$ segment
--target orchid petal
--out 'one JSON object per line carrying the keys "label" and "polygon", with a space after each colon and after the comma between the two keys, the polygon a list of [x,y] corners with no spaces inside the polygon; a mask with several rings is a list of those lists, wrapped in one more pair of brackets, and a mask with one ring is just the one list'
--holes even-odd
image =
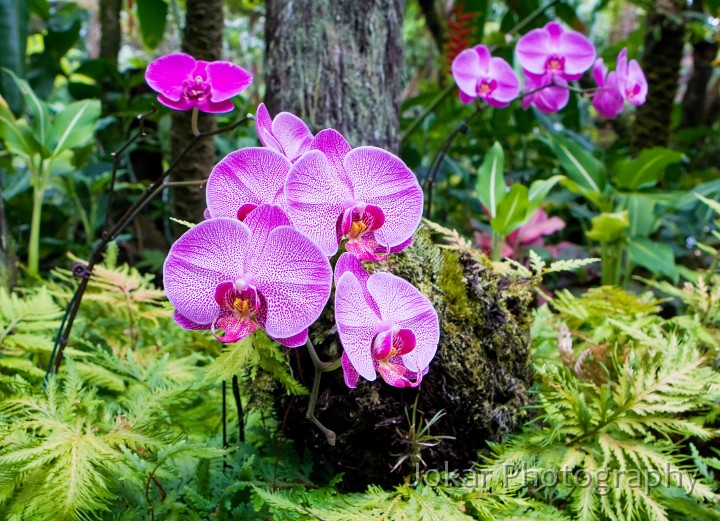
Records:
{"label": "orchid petal", "polygon": [[477,86],[478,80],[483,74],[480,55],[475,49],[465,49],[454,58],[451,67],[453,77],[461,92],[469,96],[475,96],[477,92]]}
{"label": "orchid petal", "polygon": [[231,100],[226,100],[218,102],[217,103],[210,100],[205,100],[207,101],[197,102],[196,106],[200,111],[208,113],[226,113],[231,111],[235,108]]}
{"label": "orchid petal", "polygon": [[305,328],[304,330],[297,334],[287,338],[272,338],[287,347],[292,348],[299,347],[306,344],[308,339],[308,328]]}
{"label": "orchid petal", "polygon": [[374,233],[379,242],[389,247],[397,246],[413,234],[421,220],[423,208],[423,194],[414,173],[397,157],[387,151],[374,147],[364,146],[352,150],[344,158],[345,168],[353,184],[353,193],[355,200],[380,207],[385,215],[385,224]]}
{"label": "orchid petal", "polygon": [[[213,334],[218,341],[225,343],[232,343],[244,339],[252,333],[257,330],[258,325],[255,321],[249,320],[239,320],[233,312],[223,310],[218,317],[212,324],[212,330]],[[219,336],[218,332],[219,328],[223,330],[223,334]]]}
{"label": "orchid petal", "polygon": [[183,234],[172,246],[164,265],[164,283],[167,297],[179,313],[191,321],[200,324],[210,324],[218,315],[220,307],[215,300],[215,290],[219,283],[237,280],[243,273],[244,256],[250,240],[250,230],[246,225],[235,219],[211,219],[198,224]]}
{"label": "orchid petal", "polygon": [[258,205],[266,203],[284,206],[283,187],[291,165],[286,157],[268,148],[248,147],[228,154],[213,169],[208,179],[206,194],[208,209],[212,217],[237,217],[238,210],[244,205],[250,203]]}
{"label": "orchid petal", "polygon": [[173,320],[179,325],[183,328],[189,330],[208,330],[211,328],[210,324],[199,324],[190,320],[186,317],[180,314],[176,309],[173,314]]}
{"label": "orchid petal", "polygon": [[359,379],[359,375],[355,369],[347,356],[348,355],[343,351],[342,358],[342,367],[344,375],[344,380],[346,384],[349,388],[355,388]]}
{"label": "orchid petal", "polygon": [[335,299],[335,317],[341,342],[346,356],[356,371],[367,380],[373,381],[376,377],[376,373],[372,356],[372,342],[378,332],[380,318],[368,305],[363,294],[363,288],[361,284],[352,272],[346,271],[339,279],[336,286]]}
{"label": "orchid petal", "polygon": [[519,92],[520,87],[518,78],[511,66],[507,62],[501,58],[491,58],[489,65],[489,76],[497,82],[497,86],[490,96],[495,100],[506,103],[515,99]]}
{"label": "orchid petal", "polygon": [[517,43],[515,51],[518,60],[522,67],[531,73],[540,75],[545,73],[546,62],[551,54],[550,41],[550,35],[548,31],[542,28],[538,28],[530,31],[521,37]]}
{"label": "orchid petal", "polygon": [[276,116],[272,122],[272,133],[275,138],[280,144],[285,154],[292,163],[294,161],[309,149],[313,138],[312,134],[305,123],[299,117],[287,112],[281,112]]}
{"label": "orchid petal", "polygon": [[172,109],[182,111],[189,110],[196,106],[196,102],[182,98],[176,101],[160,93],[157,97],[158,102]]}
{"label": "orchid petal", "polygon": [[352,185],[345,170],[343,160],[352,148],[342,135],[334,129],[326,129],[321,131],[316,135],[311,144],[311,149],[321,151],[327,158],[337,178],[347,186],[348,190],[351,190]]}
{"label": "orchid petal", "polygon": [[389,322],[402,328],[409,329],[415,334],[417,341],[416,348],[402,357],[405,365],[410,371],[419,371],[427,367],[435,354],[439,340],[439,324],[437,314],[430,301],[416,288],[408,282],[392,274],[379,272],[370,276],[367,285],[368,291],[378,306],[383,321]]}
{"label": "orchid petal", "polygon": [[[274,338],[288,338],[297,335],[317,320],[330,296],[332,276],[332,270],[327,258],[315,243],[295,229],[288,226],[281,226],[272,230],[266,240],[262,252],[253,259],[252,273],[255,277],[257,290],[261,299],[261,303],[258,321],[265,331]],[[259,209],[250,215],[248,219],[258,213]]]}
{"label": "orchid petal", "polygon": [[245,272],[254,273],[255,269],[254,264],[257,259],[263,259],[262,262],[266,262],[266,259],[257,255],[266,250],[268,239],[272,231],[281,226],[291,226],[291,222],[288,216],[278,206],[265,204],[258,207],[246,216],[244,222],[250,230],[252,235],[249,243],[248,250],[257,253],[255,258],[246,258]]}
{"label": "orchid petal", "polygon": [[253,82],[253,77],[251,73],[233,63],[225,61],[215,61],[207,64],[206,70],[208,79],[210,83],[212,96],[212,101],[216,103],[228,100],[232,98],[247,88]]}
{"label": "orchid petal", "polygon": [[[151,88],[164,96],[164,99],[177,102],[181,99],[183,91],[183,82],[192,74],[196,67],[196,61],[192,56],[182,53],[174,53],[159,58],[150,63],[147,67],[145,75],[146,81]],[[161,99],[160,102],[165,104]]]}
{"label": "orchid petal", "polygon": [[334,255],[338,248],[338,220],[345,209],[345,203],[353,197],[350,190],[339,180],[326,155],[317,150],[310,150],[294,163],[289,171],[285,185],[285,195],[291,220],[297,228],[315,242],[328,257]]}
{"label": "orchid petal", "polygon": [[593,66],[596,58],[596,51],[595,47],[589,39],[577,31],[567,31],[561,35],[559,52],[565,58],[564,73],[567,75],[577,75],[583,73]]}

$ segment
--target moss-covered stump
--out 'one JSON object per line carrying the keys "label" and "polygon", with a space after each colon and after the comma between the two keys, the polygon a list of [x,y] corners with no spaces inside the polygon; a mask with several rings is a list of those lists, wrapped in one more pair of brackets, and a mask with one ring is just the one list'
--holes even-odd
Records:
{"label": "moss-covered stump", "polygon": [[[450,249],[434,245],[425,229],[418,234],[412,247],[382,263],[365,263],[367,269],[387,270],[413,283],[433,302],[440,318],[441,332],[437,355],[418,389],[398,389],[385,384],[381,378],[369,383],[361,378],[357,388],[352,390],[345,386],[341,370],[323,376],[316,414],[320,421],[337,434],[336,447],[329,447],[322,433],[305,419],[307,399],[279,398],[278,413],[284,433],[298,444],[300,450],[306,449],[319,455],[317,461],[328,462],[331,472],[344,472],[344,487],[353,490],[363,489],[370,483],[392,486],[414,471],[418,455],[429,468],[465,469],[477,458],[478,451],[486,448],[486,441],[498,441],[520,425],[532,373],[528,361],[529,334],[533,282],[513,273],[499,275],[481,252],[470,248]],[[328,361],[341,352],[331,313],[329,309],[310,333],[320,354]],[[410,425],[406,415],[411,416],[417,398],[416,424],[424,424],[440,411],[446,413],[429,428],[430,436],[449,436],[453,438],[423,440],[437,446],[425,447],[409,439]],[[296,377],[309,388],[312,383],[313,368],[306,350],[301,348],[292,353],[291,362]],[[390,471],[403,456],[408,456],[395,471]]]}

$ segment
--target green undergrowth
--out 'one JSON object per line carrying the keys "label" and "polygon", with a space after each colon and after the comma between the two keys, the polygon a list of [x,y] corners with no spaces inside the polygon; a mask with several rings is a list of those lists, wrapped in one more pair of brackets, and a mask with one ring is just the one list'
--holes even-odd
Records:
{"label": "green undergrowth", "polygon": [[[68,272],[58,272],[44,285],[0,294],[0,520],[140,519],[409,520],[719,520],[720,455],[717,448],[720,383],[717,325],[718,279],[712,278],[681,289],[685,313],[668,319],[659,316],[661,301],[650,293],[636,296],[612,287],[595,288],[577,296],[562,290],[536,311],[532,331],[532,357],[535,380],[525,426],[461,469],[428,469],[419,464],[400,486],[384,489],[373,485],[361,493],[338,493],[343,474],[319,482],[313,470],[321,463],[278,435],[280,422],[268,396],[281,392],[305,399],[306,389],[294,379],[287,357],[293,353],[259,336],[223,349],[204,332],[186,332],[173,324],[169,307],[150,280],[128,266],[116,266],[112,249],[90,286],[60,373],[43,380],[56,332],[75,283]],[[511,267],[532,278],[551,269],[535,258],[529,268]],[[237,375],[241,408],[236,407],[229,382]],[[222,381],[227,387],[227,423],[223,434]],[[448,295],[459,306],[462,296]]]}

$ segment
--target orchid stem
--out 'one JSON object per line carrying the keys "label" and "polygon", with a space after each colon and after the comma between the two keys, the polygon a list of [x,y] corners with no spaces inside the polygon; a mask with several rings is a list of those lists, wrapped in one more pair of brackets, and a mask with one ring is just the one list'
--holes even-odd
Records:
{"label": "orchid stem", "polygon": [[192,132],[195,137],[199,137],[200,133],[198,126],[198,116],[199,112],[197,107],[193,107],[192,111],[191,120],[191,124]]}
{"label": "orchid stem", "polygon": [[322,362],[317,353],[311,340],[308,338],[306,345],[314,366],[314,378],[307,411],[306,418],[316,425],[325,435],[329,445],[334,446],[336,442],[336,434],[331,430],[325,427],[315,416],[315,409],[319,392],[321,376],[323,372],[328,372],[337,369],[341,363],[341,358],[333,362]]}

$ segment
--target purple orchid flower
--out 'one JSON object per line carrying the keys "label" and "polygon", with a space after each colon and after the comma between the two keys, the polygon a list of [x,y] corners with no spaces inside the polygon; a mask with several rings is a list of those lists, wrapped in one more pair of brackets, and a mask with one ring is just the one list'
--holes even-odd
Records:
{"label": "purple orchid flower", "polygon": [[365,271],[359,259],[345,252],[338,260],[335,270],[335,317],[341,342],[343,346],[342,364],[346,384],[352,388],[356,386],[359,376],[371,381],[375,380],[378,372],[387,384],[397,387],[416,387],[420,382],[436,352],[439,339],[439,323],[437,314],[429,300],[408,282],[392,274],[381,272],[370,275]]}
{"label": "purple orchid flower", "polygon": [[273,120],[265,106],[262,102],[257,108],[256,117],[256,131],[259,139],[263,145],[285,156],[292,162],[296,160],[309,149],[313,138],[312,134],[304,122],[296,116],[287,112],[281,112]]}
{"label": "purple orchid flower", "polygon": [[310,239],[291,227],[289,219],[278,206],[264,205],[255,210],[242,222],[236,219],[220,218],[203,221],[189,230],[173,244],[164,265],[164,283],[168,298],[175,308],[174,318],[179,325],[187,329],[211,330],[220,342],[234,342],[244,338],[260,327],[272,338],[289,347],[297,347],[307,342],[307,329],[320,315],[330,295],[332,271],[326,256]]}
{"label": "purple orchid flower", "polygon": [[620,93],[625,100],[634,105],[641,105],[645,103],[648,90],[648,84],[642,69],[636,60],[627,61],[627,50],[625,47],[618,55],[616,69]]}
{"label": "purple orchid flower", "polygon": [[601,116],[607,119],[614,119],[622,112],[624,105],[624,101],[623,96],[619,88],[617,73],[614,71],[609,73],[603,61],[600,57],[596,62],[593,71],[593,75],[598,87],[598,91],[593,95],[592,102],[593,106]]}
{"label": "purple orchid flower", "polygon": [[560,77],[553,78],[551,74],[547,74],[539,76],[525,74],[525,89],[526,93],[523,97],[522,103],[523,109],[527,110],[530,106],[534,106],[542,112],[547,114],[556,112],[564,108],[567,104],[571,95],[567,88],[567,81]]}
{"label": "purple orchid flower", "polygon": [[233,110],[232,98],[248,87],[252,82],[252,75],[244,69],[230,62],[224,61],[209,62],[195,59],[190,55],[182,53],[175,53],[158,58],[148,65],[145,76],[148,85],[158,93],[158,102],[176,110],[189,110],[195,108],[201,111],[211,113],[223,113]]}
{"label": "purple orchid flower", "polygon": [[567,81],[578,80],[593,64],[596,57],[596,51],[594,45],[583,34],[572,30],[566,32],[558,22],[550,22],[542,28],[533,29],[520,38],[516,46],[516,54],[519,62],[528,74],[539,76],[549,74],[555,78],[561,78]]}
{"label": "purple orchid flower", "polygon": [[500,108],[507,107],[510,101],[514,100],[519,92],[519,81],[512,68],[504,59],[497,57],[492,57],[487,47],[483,45],[478,45],[473,48],[464,50],[454,58],[451,66],[452,74],[459,88],[461,101],[468,104],[478,98],[482,99],[492,106]]}
{"label": "purple orchid flower", "polygon": [[316,135],[309,150],[291,166],[285,186],[285,196],[290,216],[295,227],[310,237],[328,257],[335,254],[343,238],[347,238],[345,249],[363,260],[380,260],[390,253],[402,250],[412,242],[412,236],[422,218],[423,194],[415,176],[399,158],[389,152],[375,147],[365,146],[352,149],[342,135],[333,129],[326,129]]}
{"label": "purple orchid flower", "polygon": [[213,169],[208,179],[206,190],[207,218],[228,217],[244,220],[251,211],[263,204],[278,205],[283,211],[288,211],[283,191],[286,178],[291,166],[290,162],[284,155],[269,148],[255,147],[248,147],[233,152],[224,157]]}

